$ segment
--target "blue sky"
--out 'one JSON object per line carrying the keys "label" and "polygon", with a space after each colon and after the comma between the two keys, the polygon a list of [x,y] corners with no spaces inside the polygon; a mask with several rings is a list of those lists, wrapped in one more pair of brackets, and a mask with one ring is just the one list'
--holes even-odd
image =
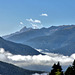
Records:
{"label": "blue sky", "polygon": [[15,32],[19,30],[24,26],[31,27],[39,27],[37,28],[45,27],[49,27],[53,25],[57,26],[58,25],[62,25],[75,24],[75,0],[0,0],[0,36],[8,34]]}

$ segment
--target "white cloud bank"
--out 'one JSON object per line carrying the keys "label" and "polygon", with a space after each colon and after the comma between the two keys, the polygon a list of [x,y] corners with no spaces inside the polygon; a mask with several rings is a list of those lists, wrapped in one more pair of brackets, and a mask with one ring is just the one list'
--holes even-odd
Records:
{"label": "white cloud bank", "polygon": [[[46,55],[36,55],[32,56],[28,55],[29,56],[18,55],[14,55],[8,52],[6,52],[2,47],[0,50],[0,61],[2,61],[6,62],[11,63],[24,68],[25,67],[26,69],[26,66],[32,66],[32,65],[39,66],[37,65],[45,66],[49,66],[49,67],[53,65],[53,64],[58,62],[59,61],[63,67],[64,64],[64,66],[68,65],[68,66],[72,64],[72,63],[75,58],[75,54],[70,55],[72,56],[67,56],[56,54],[50,53]],[[32,68],[33,68],[34,67],[32,67]],[[37,70],[37,67],[36,68]]]}
{"label": "white cloud bank", "polygon": [[46,16],[47,18],[48,14],[42,14],[39,16]]}

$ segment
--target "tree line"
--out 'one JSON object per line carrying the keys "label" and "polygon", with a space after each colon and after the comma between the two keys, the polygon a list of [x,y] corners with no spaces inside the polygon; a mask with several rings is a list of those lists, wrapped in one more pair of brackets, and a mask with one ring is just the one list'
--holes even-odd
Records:
{"label": "tree line", "polygon": [[75,61],[74,59],[72,66],[69,66],[65,72],[62,71],[62,68],[59,62],[58,63],[53,65],[52,68],[51,73],[50,71],[49,75],[75,75]]}

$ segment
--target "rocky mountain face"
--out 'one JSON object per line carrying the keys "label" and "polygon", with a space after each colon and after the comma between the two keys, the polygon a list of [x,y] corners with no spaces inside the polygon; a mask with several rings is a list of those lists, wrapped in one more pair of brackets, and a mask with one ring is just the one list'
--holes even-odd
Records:
{"label": "rocky mountain face", "polygon": [[38,37],[52,34],[53,33],[59,29],[61,27],[58,28],[54,26],[53,26],[49,28],[33,29],[28,29],[30,30],[26,31],[26,27],[22,28],[19,32],[15,32],[15,33],[9,35],[3,36],[3,38],[14,42],[21,43],[22,43],[28,40]]}
{"label": "rocky mountain face", "polygon": [[27,28],[25,25],[21,30],[16,32],[9,35],[6,35],[2,37],[4,38],[8,38],[16,35],[21,33],[26,32],[34,29],[32,28]]}
{"label": "rocky mountain face", "polygon": [[[75,49],[74,51],[75,47],[75,26],[71,27],[70,27],[59,30],[48,36],[36,37],[38,38],[31,39],[24,43],[25,44],[29,45],[33,47],[43,49],[45,51],[49,52],[58,53],[66,55],[72,55],[70,54],[75,53]],[[35,45],[35,43],[36,43],[36,44]]]}
{"label": "rocky mountain face", "polygon": [[74,51],[75,47],[75,25],[63,25],[61,26],[52,26],[48,28],[34,29],[27,31],[21,32],[23,33],[16,34],[7,38],[5,38],[5,39],[19,43],[25,44],[30,46],[34,48],[37,48],[42,49],[46,52],[61,53],[59,54],[70,55],[73,53],[75,53],[75,49]]}

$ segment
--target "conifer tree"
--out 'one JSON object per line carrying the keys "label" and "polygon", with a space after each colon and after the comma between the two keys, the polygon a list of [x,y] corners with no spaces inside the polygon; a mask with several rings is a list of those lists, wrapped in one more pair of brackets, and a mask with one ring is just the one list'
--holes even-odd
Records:
{"label": "conifer tree", "polygon": [[48,75],[63,75],[62,69],[59,62],[58,61],[57,65],[55,64],[51,67],[54,69],[52,69],[50,74]]}
{"label": "conifer tree", "polygon": [[65,73],[65,75],[75,75],[75,59],[72,65],[73,66],[68,67],[68,68]]}
{"label": "conifer tree", "polygon": [[50,74],[48,75],[55,75],[57,65],[55,64],[51,67],[54,69],[52,69]]}
{"label": "conifer tree", "polygon": [[71,65],[70,67],[68,67],[67,71],[66,69],[65,75],[73,75],[73,69]]}
{"label": "conifer tree", "polygon": [[73,70],[73,75],[75,75],[75,59],[72,66]]}
{"label": "conifer tree", "polygon": [[55,71],[55,75],[61,75],[61,73],[58,68],[56,73]]}
{"label": "conifer tree", "polygon": [[75,61],[74,59],[73,66],[73,71],[75,75]]}

